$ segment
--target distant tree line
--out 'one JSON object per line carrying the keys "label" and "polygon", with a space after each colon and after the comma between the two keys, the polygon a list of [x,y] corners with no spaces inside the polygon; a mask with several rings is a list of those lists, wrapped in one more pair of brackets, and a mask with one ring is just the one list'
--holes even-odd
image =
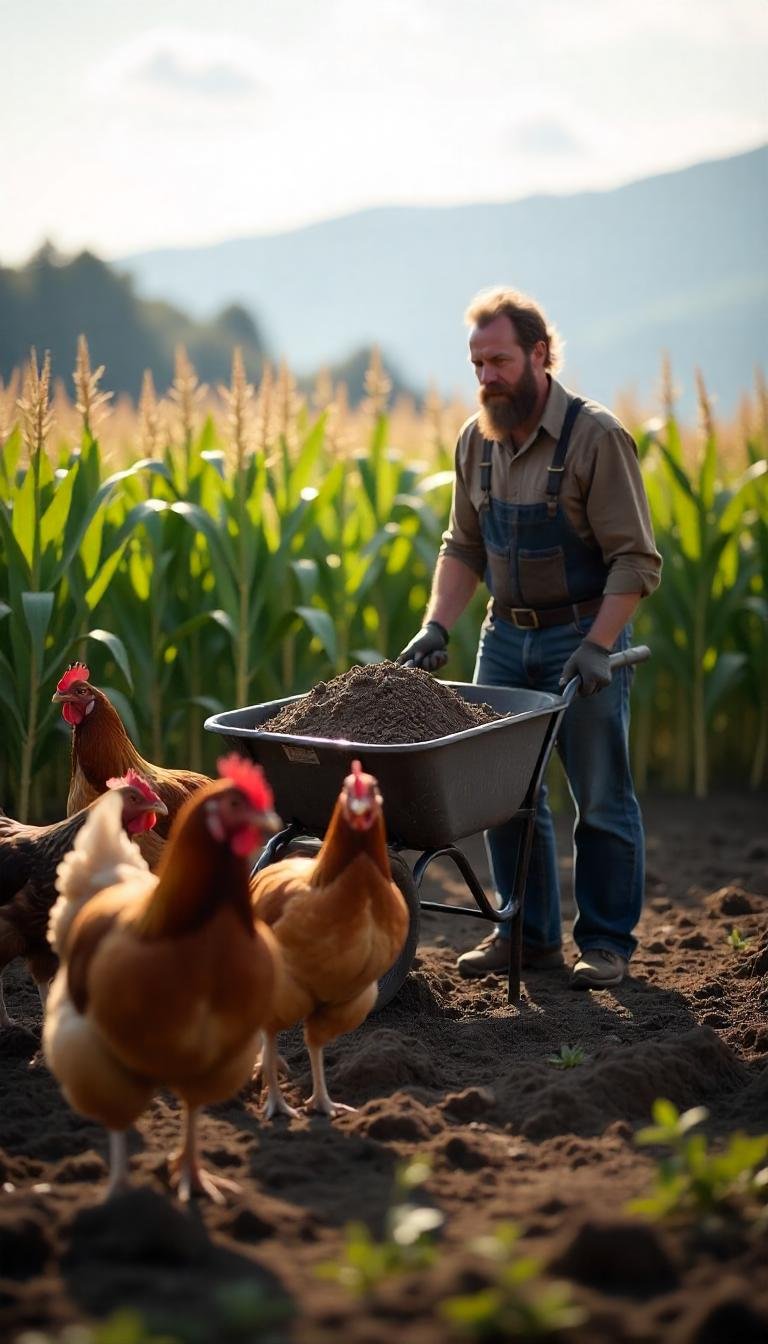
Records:
{"label": "distant tree line", "polygon": [[[51,351],[54,373],[67,379],[75,366],[78,334],[86,334],[94,363],[105,365],[104,387],[139,398],[144,369],[151,369],[158,390],[172,382],[175,348],[183,343],[201,380],[213,386],[229,381],[233,346],[241,349],[248,378],[257,382],[270,352],[256,320],[244,307],[232,303],[209,321],[197,321],[168,302],[138,298],[132,278],[117,272],[88,250],[68,259],[47,242],[20,268],[0,267],[0,376],[6,381],[14,368],[23,364],[32,348]],[[354,405],[364,394],[364,375],[370,359],[370,348],[356,350],[346,361],[327,367],[331,378],[347,382],[349,399]],[[388,368],[394,392],[411,392],[400,377]]]}

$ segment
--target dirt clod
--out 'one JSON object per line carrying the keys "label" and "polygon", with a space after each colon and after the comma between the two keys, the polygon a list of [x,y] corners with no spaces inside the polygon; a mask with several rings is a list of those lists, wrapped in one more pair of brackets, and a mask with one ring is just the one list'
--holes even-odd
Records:
{"label": "dirt clod", "polygon": [[650,1287],[670,1289],[677,1282],[678,1274],[668,1249],[654,1227],[636,1220],[606,1220],[586,1219],[550,1261],[550,1270],[582,1282],[599,1284],[613,1292],[643,1291]]}

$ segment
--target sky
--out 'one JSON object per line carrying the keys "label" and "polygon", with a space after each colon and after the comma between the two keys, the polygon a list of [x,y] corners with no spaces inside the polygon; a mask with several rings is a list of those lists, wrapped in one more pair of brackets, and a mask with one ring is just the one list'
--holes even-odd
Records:
{"label": "sky", "polygon": [[18,265],[47,238],[66,253],[88,246],[108,259],[159,246],[193,245],[284,230],[380,204],[451,204],[600,189],[750,148],[768,140],[765,68],[768,51],[768,0],[486,0],[477,6],[460,0],[138,0],[119,6],[95,0],[0,1],[3,82],[0,109],[0,264]]}

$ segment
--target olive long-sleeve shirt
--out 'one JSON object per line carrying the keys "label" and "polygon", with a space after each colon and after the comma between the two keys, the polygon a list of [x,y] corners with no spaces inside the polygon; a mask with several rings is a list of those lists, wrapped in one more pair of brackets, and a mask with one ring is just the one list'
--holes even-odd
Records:
{"label": "olive long-sleeve shirt", "polygon": [[[581,539],[599,550],[608,571],[604,594],[651,593],[659,583],[662,560],[655,546],[649,511],[634,440],[613,414],[597,403],[588,400],[576,418],[567,454],[559,498],[564,514]],[[493,443],[491,495],[499,500],[528,505],[546,501],[547,473],[562,427],[570,394],[554,377],[539,425],[517,452],[510,442]],[[482,501],[480,466],[484,441],[474,415],[460,429],[455,456],[455,478],[449,526],[443,537],[440,554],[454,556],[482,578],[486,572],[487,558],[478,516]],[[548,594],[548,607],[570,602],[568,591]],[[500,601],[514,606],[517,595],[511,591],[493,593]]]}

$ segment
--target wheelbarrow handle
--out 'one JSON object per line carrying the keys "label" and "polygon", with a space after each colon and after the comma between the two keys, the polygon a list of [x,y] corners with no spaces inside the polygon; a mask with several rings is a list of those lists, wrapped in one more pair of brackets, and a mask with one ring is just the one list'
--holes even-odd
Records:
{"label": "wheelbarrow handle", "polygon": [[609,660],[612,671],[615,671],[623,667],[638,664],[648,660],[651,656],[651,649],[646,645],[639,645],[611,654]]}
{"label": "wheelbarrow handle", "polygon": [[[651,657],[651,650],[647,645],[631,646],[625,650],[613,653],[609,657],[609,661],[612,672],[616,671],[621,668],[644,662]],[[580,676],[573,676],[560,693],[569,705],[577,693],[580,682]]]}

